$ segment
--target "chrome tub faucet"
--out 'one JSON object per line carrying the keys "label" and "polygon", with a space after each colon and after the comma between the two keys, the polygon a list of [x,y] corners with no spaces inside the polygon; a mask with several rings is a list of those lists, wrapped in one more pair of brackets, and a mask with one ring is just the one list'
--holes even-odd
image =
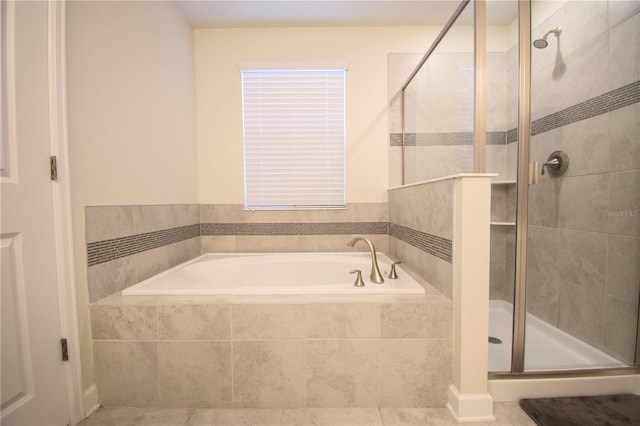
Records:
{"label": "chrome tub faucet", "polygon": [[375,248],[373,244],[370,239],[360,237],[356,237],[351,240],[347,243],[347,246],[352,247],[359,241],[363,241],[368,244],[370,250],[372,262],[372,266],[371,271],[370,278],[373,283],[377,283],[379,284],[385,282],[379,270]]}

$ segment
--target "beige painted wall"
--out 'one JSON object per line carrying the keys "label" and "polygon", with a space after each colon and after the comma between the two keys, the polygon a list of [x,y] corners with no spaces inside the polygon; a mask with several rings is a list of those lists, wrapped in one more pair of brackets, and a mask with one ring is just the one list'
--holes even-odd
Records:
{"label": "beige painted wall", "polygon": [[93,383],[86,276],[86,251],[83,207],[89,205],[158,204],[198,203],[197,154],[195,131],[192,31],[173,5],[163,2],[67,2],[67,70],[69,145],[77,292],[84,388]]}
{"label": "beige painted wall", "polygon": [[431,27],[331,27],[319,28],[199,29],[194,31],[195,57],[197,129],[199,159],[200,202],[205,204],[222,203],[226,204],[243,203],[243,172],[240,64],[248,62],[272,62],[281,63],[341,61],[348,62],[346,103],[347,109],[347,183],[346,194],[348,203],[385,202],[388,185],[388,105],[387,58],[389,53],[408,52],[425,52],[441,28]]}

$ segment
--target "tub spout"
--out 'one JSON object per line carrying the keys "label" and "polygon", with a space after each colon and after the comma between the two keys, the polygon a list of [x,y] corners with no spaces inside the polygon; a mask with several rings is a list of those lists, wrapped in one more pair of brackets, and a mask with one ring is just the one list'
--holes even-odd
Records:
{"label": "tub spout", "polygon": [[372,262],[372,267],[370,276],[371,282],[379,284],[385,282],[379,270],[375,248],[373,244],[370,240],[366,238],[356,237],[351,240],[346,244],[352,248],[358,241],[363,241],[368,244],[370,250]]}

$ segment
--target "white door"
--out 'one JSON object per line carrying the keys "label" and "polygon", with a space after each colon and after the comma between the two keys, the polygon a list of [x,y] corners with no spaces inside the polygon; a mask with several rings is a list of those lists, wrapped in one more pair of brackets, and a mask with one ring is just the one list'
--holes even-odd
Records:
{"label": "white door", "polygon": [[49,73],[48,60],[48,5],[46,1],[27,2],[23,1],[9,2],[2,0],[2,122],[0,218],[1,248],[1,425],[68,425],[70,416],[65,372],[60,350],[61,334],[52,187],[48,167],[51,148]]}

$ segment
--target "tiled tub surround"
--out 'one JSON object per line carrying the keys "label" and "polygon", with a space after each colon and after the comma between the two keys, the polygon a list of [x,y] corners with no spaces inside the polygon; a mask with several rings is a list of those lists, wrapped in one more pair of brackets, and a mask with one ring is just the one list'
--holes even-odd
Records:
{"label": "tiled tub surround", "polygon": [[428,183],[396,188],[389,191],[389,215],[390,227],[389,246],[391,255],[403,261],[408,266],[448,298],[452,298],[452,257],[454,185],[454,179],[448,179]]}
{"label": "tiled tub surround", "polygon": [[444,407],[452,374],[452,302],[426,285],[426,296],[305,297],[299,296],[207,297],[146,297],[113,295],[91,305],[90,309],[95,359],[95,373],[100,401],[104,406],[224,407],[282,408],[305,407]]}
{"label": "tiled tub surround", "polygon": [[[182,205],[116,206],[86,207],[85,212],[87,247],[89,299],[93,302],[207,252],[290,252],[313,251],[347,251],[346,243],[354,236],[366,236],[372,240],[379,251],[388,252],[387,203],[359,203],[347,205],[346,209],[328,210],[267,211],[246,211],[242,205]],[[363,251],[368,248],[363,244],[354,249]]]}
{"label": "tiled tub surround", "polygon": [[98,206],[85,208],[85,219],[88,266],[87,278],[90,302],[94,302],[192,258],[200,255],[199,218],[199,205],[140,205],[138,206]]}
{"label": "tiled tub surround", "polygon": [[[392,191],[393,204],[356,205],[343,211],[315,212],[246,212],[239,206],[200,206],[201,229],[211,226],[211,234],[230,233],[234,235],[201,235],[202,251],[257,251],[314,250],[341,250],[351,236],[341,221],[379,233],[386,226],[390,233],[368,234],[384,252],[391,244],[408,268],[417,265],[414,277],[427,289],[427,295],[382,296],[266,296],[144,297],[111,295],[90,305],[96,385],[102,405],[241,407],[441,407],[446,404],[460,418],[493,419],[491,399],[487,392],[486,358],[479,354],[487,353],[486,324],[476,319],[486,317],[487,305],[472,303],[488,291],[488,235],[484,232],[489,220],[489,175],[466,175]],[[307,235],[304,222],[330,231],[327,235]],[[419,276],[434,269],[437,290]],[[464,243],[452,228],[475,230]],[[483,402],[467,406],[471,394],[474,402],[480,394]],[[403,214],[407,204],[419,209]],[[416,189],[423,194],[408,203]],[[423,263],[435,261],[432,268]],[[393,219],[387,219],[387,207]]]}
{"label": "tiled tub surround", "polygon": [[[348,203],[345,209],[271,211],[247,211],[242,204],[227,204],[201,205],[201,232],[202,252],[290,252],[313,251],[346,251],[346,244],[351,237],[360,235],[371,239],[379,251],[388,252],[388,224],[387,203]],[[362,250],[365,246],[355,248]]]}

